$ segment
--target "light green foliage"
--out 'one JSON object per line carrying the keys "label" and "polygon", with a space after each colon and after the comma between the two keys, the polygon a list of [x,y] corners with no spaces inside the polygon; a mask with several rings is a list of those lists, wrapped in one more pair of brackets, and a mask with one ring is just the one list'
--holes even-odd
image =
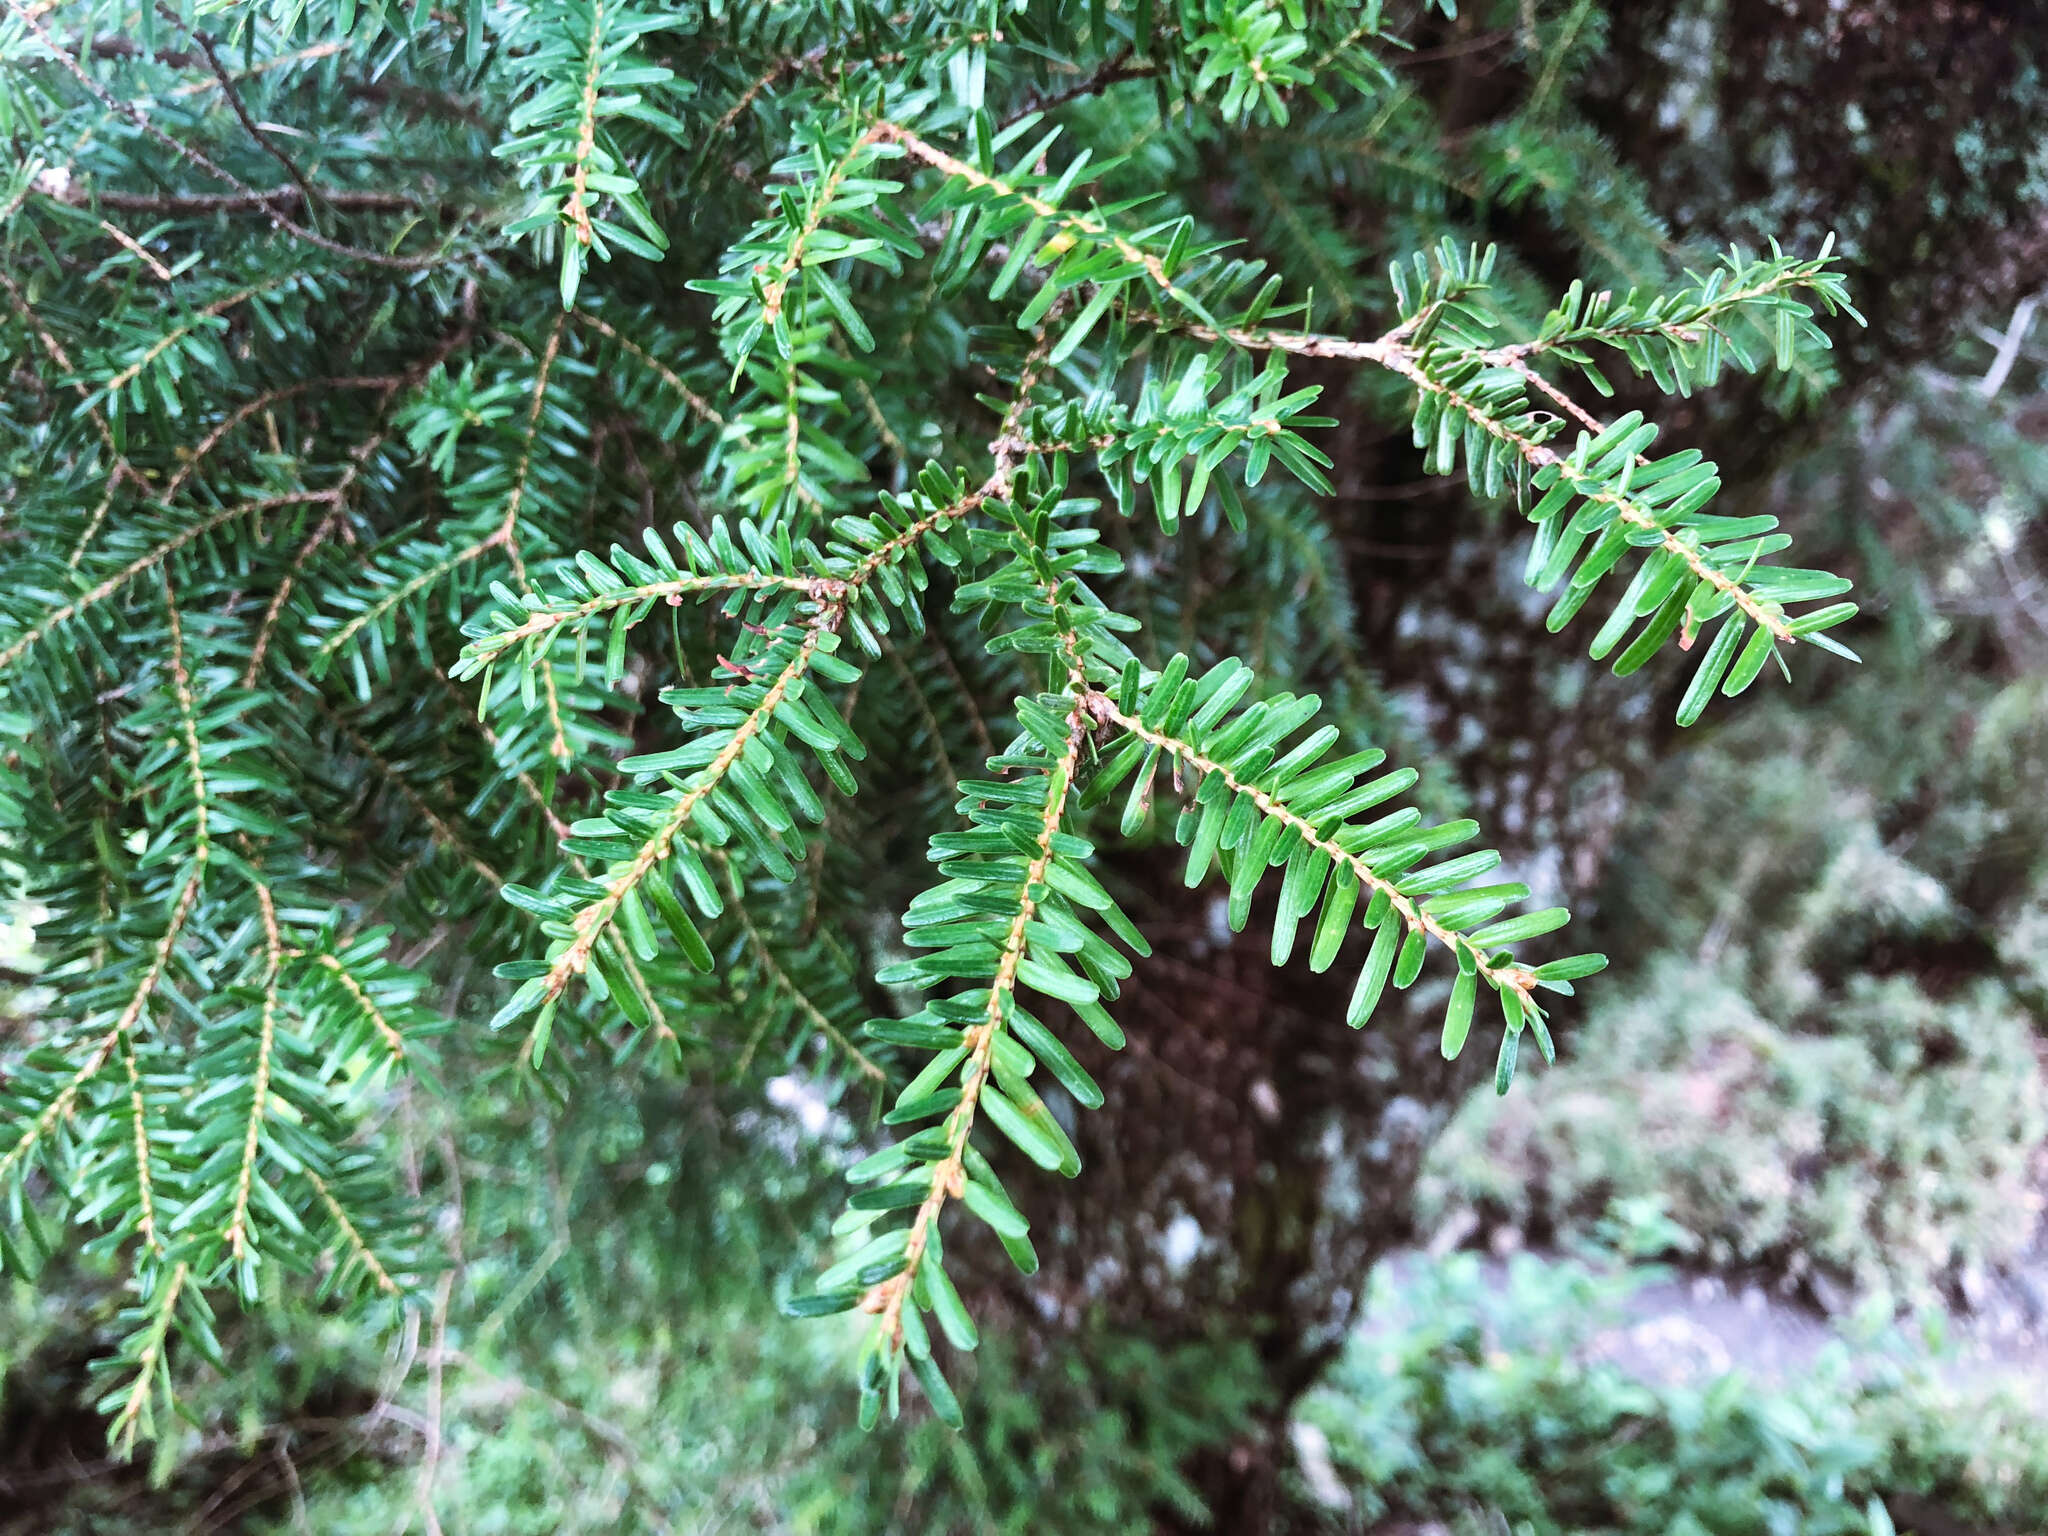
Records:
{"label": "light green foliage", "polygon": [[[534,187],[534,208],[507,227],[507,234],[534,233],[540,246],[558,245],[563,306],[573,304],[591,255],[609,261],[613,246],[648,260],[659,260],[669,243],[650,211],[630,160],[618,151],[609,119],[629,119],[676,137],[689,132],[687,124],[658,105],[663,98],[688,94],[669,69],[643,61],[636,55],[642,37],[672,25],[671,18],[614,0],[574,0],[566,4],[531,6],[495,44],[515,55],[534,87],[513,109],[507,124],[516,135],[492,151],[518,165],[522,184]],[[464,66],[475,71],[490,40],[481,25],[464,28]],[[631,228],[598,211],[623,213]]]}
{"label": "light green foliage", "polygon": [[[874,1315],[858,1367],[865,1421],[898,1404],[906,1363],[942,1419],[961,1416],[940,1355],[979,1336],[939,1257],[961,1206],[1032,1266],[1025,1222],[987,1158],[1002,1141],[1050,1171],[1078,1171],[1063,1113],[1098,1098],[1050,1002],[1113,1041],[1118,983],[1146,942],[1090,868],[1122,784],[1118,835],[1175,820],[1194,881],[1215,866],[1238,928],[1261,892],[1281,903],[1273,957],[1360,967],[1353,1026],[1436,954],[1452,979],[1439,1040],[1450,1058],[1480,1029],[1505,1092],[1526,1030],[1551,1049],[1537,993],[1565,994],[1603,963],[1549,940],[1563,910],[1524,913],[1468,820],[1425,825],[1357,731],[1372,689],[1346,633],[1315,402],[1293,359],[1361,366],[1437,471],[1535,522],[1529,575],[1567,619],[1608,577],[1621,594],[1591,648],[1625,674],[1708,633],[1680,719],[1851,615],[1836,577],[1768,564],[1782,536],[1713,510],[1715,471],[1691,451],[1649,460],[1654,424],[1592,415],[1602,356],[1666,393],[1808,360],[1846,300],[1829,259],[1732,254],[1705,276],[1658,270],[1555,294],[1417,196],[1368,254],[1314,225],[1327,163],[1284,176],[1277,211],[1310,227],[1263,259],[1214,218],[1206,154],[1303,112],[1352,145],[1375,119],[1427,138],[1428,116],[1391,70],[1405,14],[1280,2],[642,8],[598,0],[428,8],[326,0],[235,7],[0,2],[0,120],[11,148],[0,232],[0,327],[29,387],[0,414],[0,702],[11,731],[0,810],[36,901],[50,997],[0,1062],[0,1261],[27,1274],[75,1234],[131,1286],[105,1401],[124,1442],[157,1428],[174,1357],[218,1355],[220,1303],[262,1304],[287,1280],[416,1310],[437,1284],[392,1110],[433,1085],[432,1037],[501,1031],[503,1059],[561,1097],[598,1068],[799,1066],[835,1106],[872,1092],[909,1136],[861,1166],[838,1257],[792,1310]],[[1584,17],[1519,32],[1539,70],[1526,173],[1492,165],[1504,203],[1550,198],[1583,228],[1644,216],[1627,186],[1577,175],[1552,94]],[[906,961],[871,919],[914,882],[878,851],[924,845],[942,878],[905,911]],[[941,719],[921,681],[944,673],[961,708],[1007,699],[994,719]],[[1263,573],[1219,588],[1147,578],[1220,560]],[[1246,667],[1234,637],[1322,636]],[[906,697],[937,760],[900,750]]]}
{"label": "light green foliage", "polygon": [[1463,1255],[1417,1276],[1399,1297],[1382,1280],[1375,1301],[1409,1320],[1355,1344],[1301,1408],[1301,1419],[1327,1437],[1329,1458],[1351,1503],[1348,1528],[1404,1517],[1439,1521],[1460,1536],[1505,1530],[1532,1536],[1775,1536],[1876,1536],[1931,1527],[1914,1517],[1930,1508],[1959,1529],[2035,1530],[2048,1491],[2048,1468],[2033,1421],[1984,1393],[1941,1387],[1909,1358],[1869,1362],[1860,1378],[1838,1342],[1794,1383],[1757,1382],[1736,1374],[1670,1386],[1648,1386],[1611,1363],[1586,1358],[1587,1347],[1635,1282],[1630,1276],[1518,1259],[1498,1292],[1482,1277],[1478,1260]]}

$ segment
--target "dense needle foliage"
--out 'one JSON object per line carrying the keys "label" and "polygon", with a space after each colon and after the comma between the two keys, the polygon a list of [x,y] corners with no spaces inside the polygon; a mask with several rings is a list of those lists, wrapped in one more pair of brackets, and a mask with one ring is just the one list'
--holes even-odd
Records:
{"label": "dense needle foliage", "polygon": [[[304,1282],[340,1299],[416,1299],[441,1263],[391,1121],[410,1086],[432,1087],[444,1038],[492,1029],[545,1092],[576,1093],[576,1074],[780,1056],[834,1101],[896,1129],[853,1169],[840,1251],[787,1308],[871,1315],[858,1373],[863,1421],[895,1408],[907,1373],[940,1418],[959,1417],[943,1356],[978,1340],[941,1245],[978,1222],[1028,1275],[1038,1261],[1007,1172],[1081,1173],[1071,1127],[1105,1096],[1073,1050],[1077,1030],[1119,1046],[1118,989],[1149,942],[1093,866],[1101,844],[1171,834],[1239,929],[1266,898],[1274,963],[1356,973],[1349,1023],[1438,968],[1445,1058],[1480,1032],[1505,1093],[1524,1049],[1552,1055],[1548,1007],[1603,964],[1556,941],[1563,909],[1528,910],[1474,824],[1402,805],[1417,776],[1359,738],[1359,708],[1309,692],[1310,648],[1239,658],[1240,611],[1300,602],[1300,578],[1270,551],[1327,539],[1324,381],[1360,369],[1365,400],[1405,414],[1424,465],[1530,532],[1525,579],[1616,673],[1682,665],[1681,724],[1817,646],[1855,612],[1839,577],[1786,564],[1773,517],[1723,515],[1715,465],[1636,411],[1601,413],[1617,382],[1651,400],[1774,369],[1789,400],[1824,381],[1825,315],[1854,316],[1829,252],[1731,251],[1651,288],[1591,279],[1548,294],[1522,260],[1392,204],[1376,250],[1328,222],[1320,189],[1341,175],[1309,144],[1271,201],[1271,254],[1219,227],[1206,189],[1214,165],[1315,113],[1320,143],[1420,131],[1396,63],[1430,10],[1266,0],[672,7],[588,0],[429,9],[334,0],[241,6],[3,1],[0,122],[18,155],[0,186],[0,327],[12,365],[0,419],[0,822],[33,902],[50,1005],[0,1059],[0,1255],[27,1274],[76,1237],[123,1266],[134,1292],[103,1400],[118,1441],[148,1432],[178,1351],[217,1352],[215,1312]],[[1580,179],[1579,228],[1635,206],[1538,98],[1494,160],[1488,197],[1513,206],[1561,174]],[[1200,612],[1183,546],[1241,562]],[[1533,63],[1571,68],[1577,21],[1528,34]],[[1334,602],[1301,631],[1355,668]],[[913,878],[899,929],[874,911]]]}

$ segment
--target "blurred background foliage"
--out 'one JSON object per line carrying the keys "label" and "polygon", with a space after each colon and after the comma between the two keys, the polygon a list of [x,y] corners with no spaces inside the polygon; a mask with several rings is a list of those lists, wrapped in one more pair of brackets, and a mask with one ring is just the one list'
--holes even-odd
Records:
{"label": "blurred background foliage", "polygon": [[[2048,1410],[2011,1379],[2048,1370],[2048,1151],[2048,533],[2048,344],[2022,300],[2048,282],[2041,148],[2048,112],[2038,7],[1799,0],[1513,0],[1422,23],[1399,90],[1367,136],[1320,137],[1314,115],[1228,147],[1140,135],[1138,171],[1211,174],[1220,216],[1324,295],[1342,325],[1370,326],[1357,251],[1420,244],[1444,229],[1509,235],[1531,294],[1577,264],[1651,275],[1730,237],[1842,229],[1872,330],[1833,360],[1832,409],[1727,389],[1673,423],[1731,469],[1731,495],[1784,518],[1813,563],[1852,570],[1868,607],[1861,671],[1803,671],[1790,696],[1748,700],[1680,742],[1537,628],[1496,572],[1497,540],[1420,479],[1391,409],[1330,434],[1355,537],[1331,548],[1309,522],[1266,513],[1245,551],[1199,573],[1226,594],[1240,562],[1295,578],[1300,605],[1250,621],[1418,762],[1439,804],[1469,803],[1592,916],[1620,968],[1560,1041],[1561,1061],[1502,1101],[1361,1057],[1370,1115],[1321,1119],[1376,1148],[1365,1171],[1248,1133],[1257,1178],[1317,1180],[1304,1230],[1369,1233],[1349,1246],[1316,1238],[1265,1281],[1248,1246],[1239,1291],[998,1331],[962,1378],[969,1428],[956,1436],[923,1419],[860,1436],[841,1379],[855,1324],[787,1325],[759,1277],[788,1289],[820,1247],[853,1131],[779,1062],[664,1084],[591,1075],[554,1103],[496,1056],[446,1047],[442,1093],[391,1106],[454,1265],[429,1310],[347,1325],[310,1311],[223,1320],[231,1372],[199,1374],[182,1424],[140,1463],[112,1462],[83,1382],[121,1299],[83,1259],[62,1282],[0,1292],[0,1532],[425,1530],[423,1488],[459,1532],[1271,1529],[1338,1532],[1949,1533],[2048,1531]],[[1757,1324],[1794,1315],[1828,1336],[1798,1370],[1656,1370],[1626,1321],[1673,1265],[1680,1299],[1745,1289]],[[1158,1049],[1192,1087],[1262,1083],[1294,1107],[1293,1029],[1248,1064],[1196,1027]],[[1341,1292],[1358,1328],[1317,1335],[1328,1297],[1257,1325],[1233,1305],[1302,1287]],[[37,1006],[19,921],[0,938],[0,1020]],[[1172,1155],[1170,1093],[1098,1133]],[[1327,1009],[1287,981],[1220,1005],[1245,1030],[1273,1011]],[[1153,972],[1152,1006],[1196,1011],[1213,980]],[[1176,1213],[1131,1211],[1126,1227],[1175,1250]],[[1328,189],[1313,208],[1266,195],[1273,176]],[[2012,1373],[1988,1369],[1968,1341],[1993,1327]]]}

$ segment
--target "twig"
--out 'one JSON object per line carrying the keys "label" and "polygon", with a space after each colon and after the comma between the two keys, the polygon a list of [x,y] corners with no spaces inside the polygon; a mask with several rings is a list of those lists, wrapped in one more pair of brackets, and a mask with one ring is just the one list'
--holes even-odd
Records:
{"label": "twig", "polygon": [[1147,60],[1135,60],[1127,47],[1093,74],[1074,84],[1048,95],[1033,98],[1001,120],[1000,127],[1007,127],[1032,114],[1047,111],[1075,100],[1099,94],[1114,85],[1137,79],[1152,78],[1160,72],[1159,66]]}
{"label": "twig", "polygon": [[1999,344],[1993,363],[1978,386],[1978,393],[1987,400],[1995,397],[2003,386],[2018,358],[2036,310],[2041,301],[2041,295],[2030,295],[2020,301]]}
{"label": "twig", "polygon": [[[193,216],[217,213],[271,213],[279,206],[304,202],[309,188],[285,186],[234,193],[180,193],[148,194],[96,189],[89,192],[82,182],[72,182],[62,194],[47,194],[68,205],[90,205],[121,211],[182,216]],[[425,206],[420,198],[410,193],[319,188],[311,189],[322,203],[340,211],[415,211]]]}
{"label": "twig", "polygon": [[320,200],[306,175],[289,154],[262,130],[248,110],[226,69],[222,66],[209,33],[191,27],[163,0],[157,0],[156,11],[192,38],[198,47],[232,111],[255,142],[278,162],[292,182],[300,189],[307,201],[309,214]]}

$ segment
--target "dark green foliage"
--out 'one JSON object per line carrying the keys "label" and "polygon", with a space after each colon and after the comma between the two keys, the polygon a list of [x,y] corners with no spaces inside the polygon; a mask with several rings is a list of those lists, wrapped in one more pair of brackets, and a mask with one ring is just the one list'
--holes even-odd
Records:
{"label": "dark green foliage", "polygon": [[[105,1],[54,12],[3,0],[1,321],[15,367],[1,421],[0,702],[10,729],[0,816],[40,920],[43,997],[0,1077],[0,1259],[32,1274],[70,1229],[131,1286],[105,1397],[119,1439],[153,1430],[174,1355],[219,1356],[222,1305],[263,1302],[288,1275],[338,1300],[417,1306],[446,1281],[391,1126],[393,1106],[434,1090],[435,1037],[502,1034],[502,1060],[565,1099],[633,1055],[706,1073],[780,1059],[851,1114],[875,1103],[905,1138],[859,1166],[839,1257],[796,1311],[875,1314],[858,1366],[864,1422],[897,1405],[906,1363],[941,1418],[960,1417],[932,1333],[967,1348],[978,1329],[939,1261],[946,1208],[964,1205],[1029,1273],[1033,1238],[989,1155],[1077,1173],[1071,1107],[1104,1099],[1075,1050],[1124,1034],[1109,1007],[1147,941],[1091,867],[1110,830],[1143,839],[1173,799],[1192,884],[1217,869],[1238,931],[1261,890],[1278,903],[1272,958],[1358,967],[1353,1026],[1443,954],[1442,1056],[1500,1027],[1494,1079],[1506,1091],[1526,1029],[1552,1054],[1538,989],[1568,995],[1600,957],[1545,958],[1563,909],[1527,913],[1464,817],[1425,825],[1357,730],[1371,691],[1344,631],[1316,385],[1289,370],[1361,364],[1435,471],[1536,524],[1528,575],[1563,624],[1609,576],[1620,594],[1590,648],[1623,675],[1711,630],[1679,718],[1851,615],[1836,577],[1766,563],[1784,544],[1768,520],[1709,511],[1717,475],[1692,449],[1650,461],[1651,423],[1591,414],[1608,366],[1680,395],[1737,369],[1805,370],[1847,301],[1826,251],[1632,275],[1627,291],[1547,284],[1418,192],[1370,253],[1318,223],[1328,164],[1297,166],[1268,211],[1309,231],[1268,256],[1215,220],[1201,159],[1302,121],[1352,144],[1377,121],[1426,138],[1430,115],[1393,73],[1414,14],[1273,0],[1081,4],[649,8],[598,0],[434,10],[347,1],[217,11]],[[1511,142],[1490,148],[1478,200],[1540,204],[1585,229],[1644,217],[1624,178],[1557,181],[1583,137],[1556,122],[1558,74],[1582,56],[1583,5],[1526,33],[1538,74]],[[1308,574],[1317,644],[1246,667],[1233,643]],[[1387,318],[1376,339],[1317,329],[1332,310]],[[1257,581],[1196,582],[1205,559],[1239,562]],[[874,914],[904,902],[906,960]],[[914,896],[917,846],[943,881]]]}

